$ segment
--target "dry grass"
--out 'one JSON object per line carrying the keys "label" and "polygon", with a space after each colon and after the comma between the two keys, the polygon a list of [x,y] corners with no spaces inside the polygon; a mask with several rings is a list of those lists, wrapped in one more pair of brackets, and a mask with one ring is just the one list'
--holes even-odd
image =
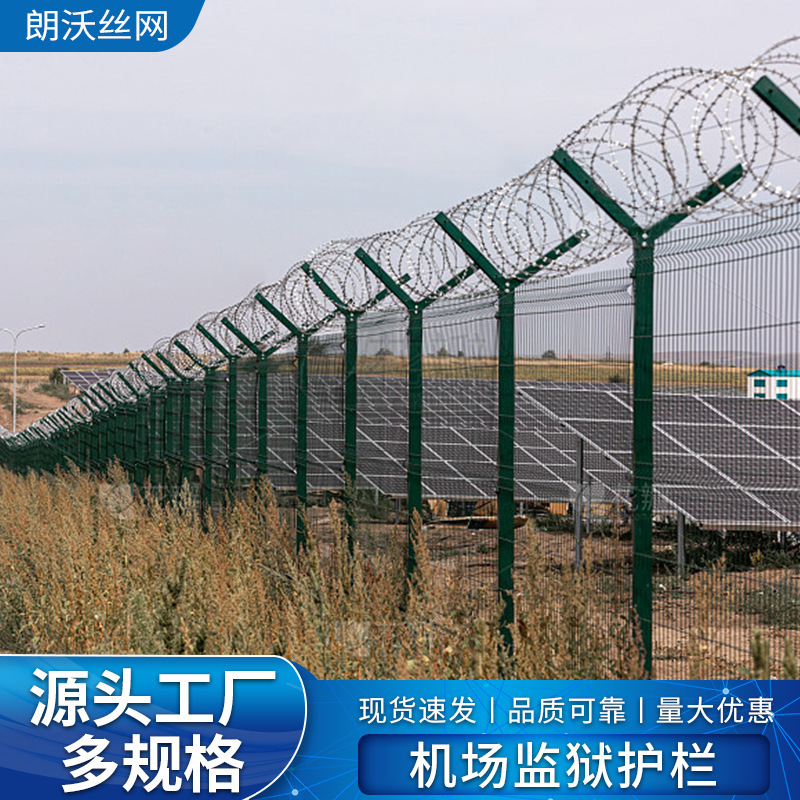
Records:
{"label": "dry grass", "polygon": [[537,533],[530,531],[528,577],[518,581],[520,618],[514,663],[499,645],[496,619],[487,614],[456,571],[437,566],[419,540],[417,580],[406,583],[401,552],[350,553],[335,514],[325,540],[311,532],[307,551],[296,555],[293,533],[286,528],[270,491],[256,491],[203,524],[188,496],[167,507],[132,494],[119,468],[105,482],[82,473],[41,476],[0,473],[0,645],[9,652],[70,653],[278,653],[304,665],[321,678],[629,678],[641,675],[639,655],[629,621],[621,618],[610,629],[598,625],[599,614],[592,610],[593,578],[589,571],[576,577],[568,569],[544,577],[537,553]]}
{"label": "dry grass", "polygon": [[[31,351],[18,353],[18,376],[23,377],[36,378],[40,380],[45,380],[53,368],[65,366],[75,369],[100,370],[125,367],[140,353],[79,353],[75,352],[63,353],[55,353]],[[0,377],[10,380],[13,374],[13,354],[9,352],[0,352]]]}
{"label": "dry grass", "polygon": [[600,570],[608,556],[608,548],[620,547],[618,540],[609,543],[585,539],[581,571],[574,572],[572,554],[563,550],[556,555],[548,547],[550,536],[547,532],[527,529],[526,573],[518,603],[517,666],[519,672],[535,674],[538,679],[637,679],[643,677],[643,657],[637,626],[631,614],[627,584]]}

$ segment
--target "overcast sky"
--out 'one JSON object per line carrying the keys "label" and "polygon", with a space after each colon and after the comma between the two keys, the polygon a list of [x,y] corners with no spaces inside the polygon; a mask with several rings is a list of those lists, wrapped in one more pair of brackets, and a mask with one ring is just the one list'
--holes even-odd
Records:
{"label": "overcast sky", "polygon": [[[158,338],[188,327],[201,313],[235,303],[255,285],[279,279],[286,268],[329,239],[395,228],[423,212],[446,207],[519,174],[550,153],[561,138],[656,70],[683,65],[725,68],[744,64],[776,41],[800,32],[796,3],[785,0],[674,0],[670,3],[508,0],[377,0],[294,0],[207,0],[196,27],[185,42],[163,54],[1,54],[0,123],[0,327],[18,328],[42,322],[48,327],[21,338],[21,349],[106,351],[147,348]],[[0,348],[9,349],[10,337],[1,336]]]}

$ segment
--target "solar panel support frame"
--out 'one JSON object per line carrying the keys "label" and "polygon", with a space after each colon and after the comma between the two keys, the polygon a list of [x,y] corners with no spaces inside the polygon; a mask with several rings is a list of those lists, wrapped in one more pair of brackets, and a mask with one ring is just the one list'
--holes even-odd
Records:
{"label": "solar panel support frame", "polygon": [[580,435],[577,439],[576,472],[576,487],[573,514],[574,521],[575,555],[575,568],[576,572],[580,572],[582,564],[582,523],[584,484],[584,440]]}
{"label": "solar panel support frame", "polygon": [[[257,475],[266,476],[268,472],[268,358],[272,350],[264,351],[224,315],[220,321],[230,332],[234,334],[245,347],[253,353],[256,358],[257,403],[257,418],[256,422],[257,436]],[[229,431],[230,438],[235,438],[238,434],[235,429]],[[229,405],[229,422],[231,418],[231,409]],[[235,418],[237,411],[234,406],[233,413]]]}

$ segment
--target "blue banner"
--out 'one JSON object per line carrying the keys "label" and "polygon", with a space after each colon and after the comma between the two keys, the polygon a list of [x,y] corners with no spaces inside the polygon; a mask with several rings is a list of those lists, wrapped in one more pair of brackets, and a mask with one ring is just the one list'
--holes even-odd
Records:
{"label": "blue banner", "polygon": [[543,798],[621,795],[651,797],[693,796],[787,798],[800,795],[799,682],[318,681],[304,669],[278,657],[22,656],[0,656],[0,781],[9,797],[30,796],[43,799],[85,794],[94,798],[196,796],[255,798],[288,797],[303,800],[347,800],[360,796],[528,795]]}
{"label": "blue banner", "polygon": [[306,690],[295,666],[279,657],[219,657],[5,656],[0,659],[0,783],[6,796],[46,798],[89,792],[92,797],[157,796],[161,791],[174,795],[220,794],[239,797],[252,796],[272,785],[292,761],[302,740],[306,719]]}
{"label": "blue banner", "polygon": [[12,52],[152,52],[168,50],[183,41],[193,30],[205,0],[134,0],[130,2],[73,3],[69,0],[56,2],[45,0],[5,0],[0,6],[0,51]]}

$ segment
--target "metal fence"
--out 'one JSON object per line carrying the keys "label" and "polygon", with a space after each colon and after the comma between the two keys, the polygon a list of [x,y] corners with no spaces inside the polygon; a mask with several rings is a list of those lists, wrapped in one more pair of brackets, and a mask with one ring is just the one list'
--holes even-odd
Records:
{"label": "metal fence", "polygon": [[256,288],[238,305],[201,318],[16,436],[0,436],[0,459],[14,470],[50,470],[70,464],[99,471],[118,459],[138,485],[168,500],[185,486],[210,510],[259,479],[270,481],[302,547],[309,533],[328,530],[334,508],[341,508],[349,538],[366,550],[401,547],[408,575],[415,575],[419,545],[491,614],[500,607],[500,629],[510,648],[527,569],[545,582],[569,569],[594,576],[593,612],[602,626],[629,614],[636,621],[645,667],[659,676],[735,676],[747,669],[749,638],[756,627],[766,631],[778,655],[786,634],[798,644],[800,601],[794,586],[800,518],[800,386],[797,299],[800,60],[792,40],[777,46],[744,68],[722,72],[681,70],[656,75],[566,139],[550,158],[502,187],[389,233],[327,244],[276,284]]}

